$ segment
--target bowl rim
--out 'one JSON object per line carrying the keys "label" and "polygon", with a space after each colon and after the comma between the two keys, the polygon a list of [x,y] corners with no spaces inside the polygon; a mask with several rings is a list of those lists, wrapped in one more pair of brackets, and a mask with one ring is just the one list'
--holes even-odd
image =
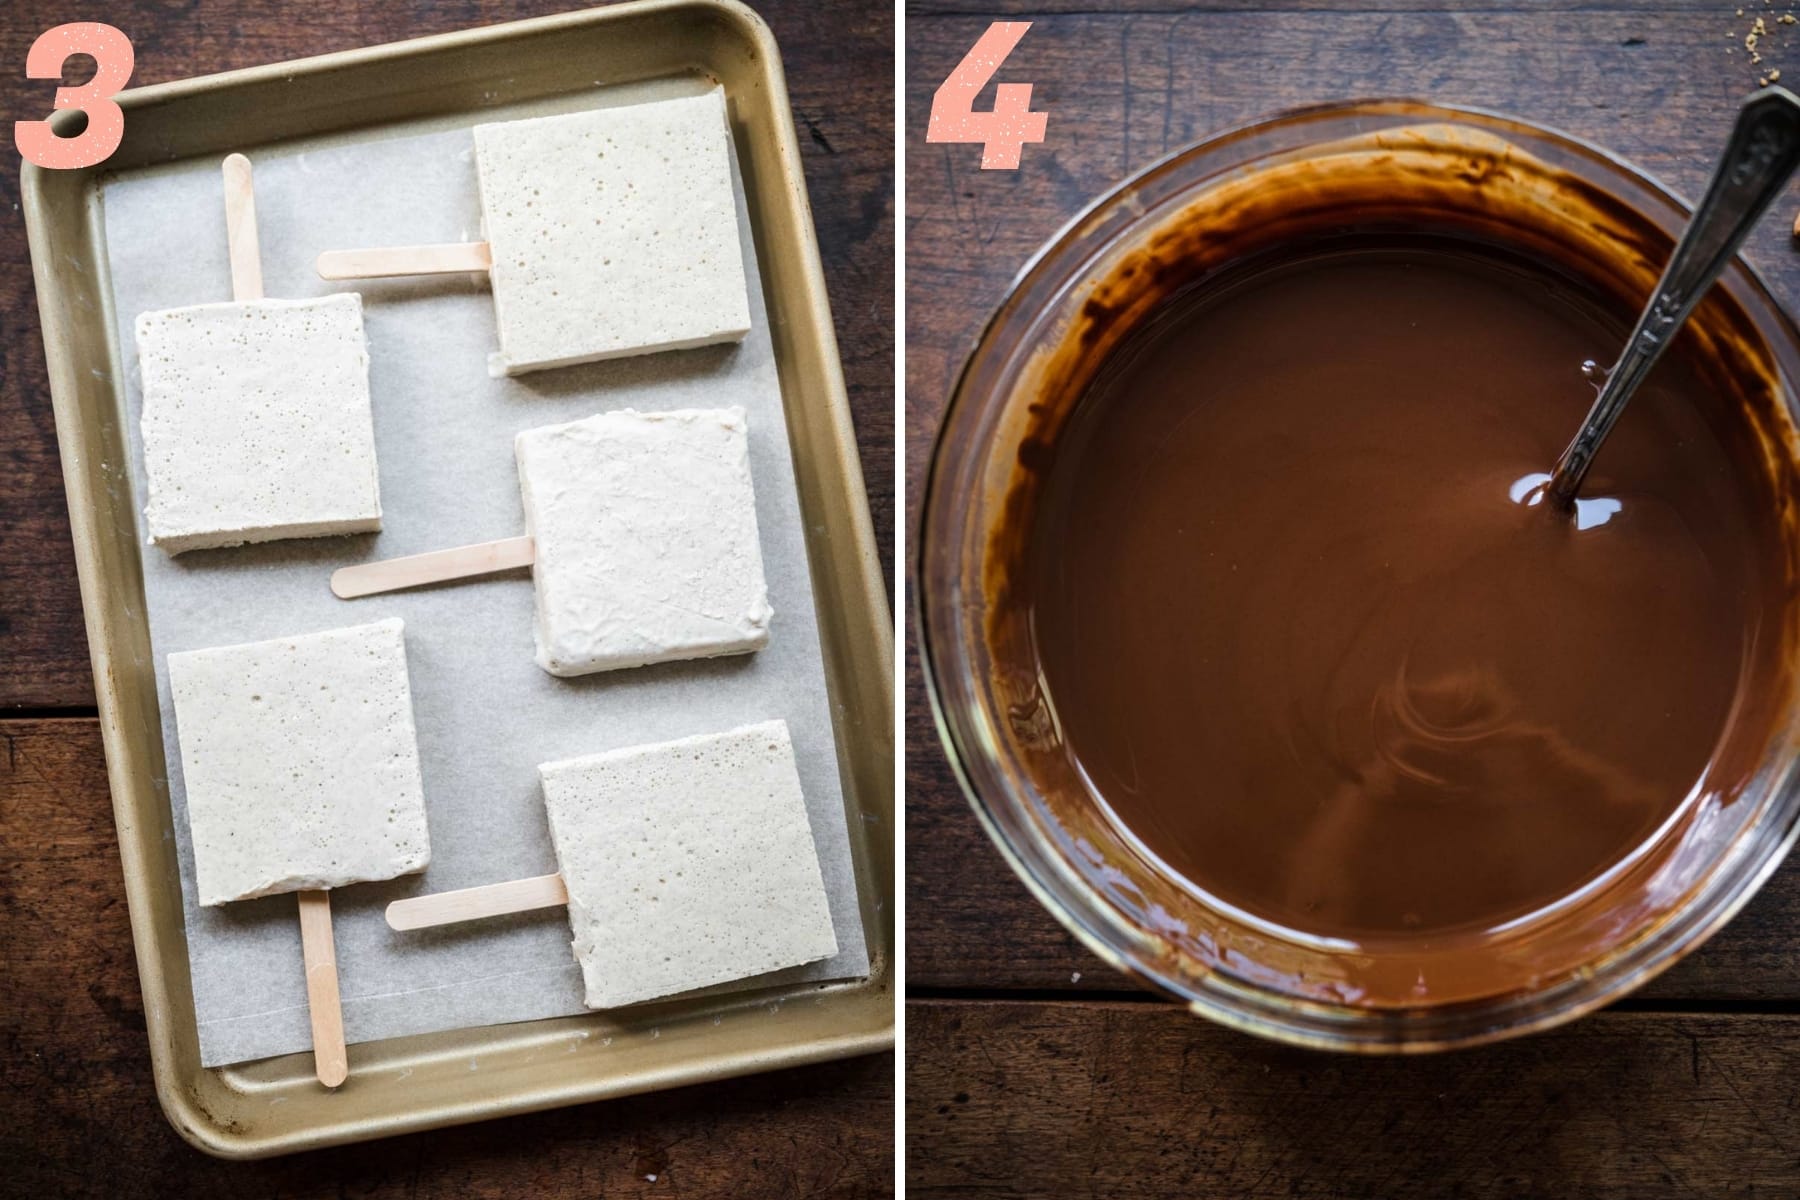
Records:
{"label": "bowl rim", "polygon": [[[1712,867],[1714,876],[1676,906],[1648,935],[1628,939],[1592,960],[1605,968],[1637,956],[1608,978],[1585,967],[1548,987],[1413,1009],[1378,1009],[1299,998],[1214,969],[1190,986],[1133,960],[1109,932],[1128,932],[1124,918],[1085,882],[1087,904],[1081,912],[1060,898],[1061,883],[1040,870],[1056,852],[1042,842],[1024,851],[1006,831],[969,770],[970,753],[949,713],[933,631],[935,609],[924,578],[934,513],[942,501],[948,441],[980,354],[1049,258],[1130,193],[1179,164],[1262,134],[1333,120],[1403,117],[1465,124],[1504,134],[1508,128],[1548,141],[1590,162],[1661,199],[1685,216],[1694,207],[1686,197],[1625,157],[1562,128],[1487,108],[1401,96],[1330,101],[1288,108],[1237,122],[1158,157],[1096,195],[1045,239],[1022,264],[966,349],[939,418],[922,482],[909,574],[921,676],[940,745],[960,788],[990,841],[1036,901],[1099,959],[1146,987],[1182,1002],[1190,1011],[1246,1033],[1297,1046],[1362,1053],[1418,1053],[1485,1044],[1567,1023],[1633,991],[1682,960],[1734,917],[1780,865],[1800,836],[1800,805],[1791,804],[1774,837],[1750,835],[1771,813],[1761,812]],[[1800,327],[1772,291],[1763,275],[1740,251],[1731,262],[1760,308],[1778,324],[1773,332],[1800,350]],[[1800,758],[1791,751],[1767,786],[1771,801],[1795,789]],[[1441,1029],[1420,1037],[1410,1027],[1426,1013]],[[1789,414],[1800,422],[1790,391]]]}

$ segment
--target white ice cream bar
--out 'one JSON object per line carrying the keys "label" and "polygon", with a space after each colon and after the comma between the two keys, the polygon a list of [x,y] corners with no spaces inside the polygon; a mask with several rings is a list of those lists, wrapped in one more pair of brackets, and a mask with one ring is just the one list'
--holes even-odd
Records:
{"label": "white ice cream bar", "polygon": [[535,540],[536,639],[538,664],[554,675],[569,676],[665,661],[751,652],[767,644],[771,615],[758,538],[744,411],[734,408],[646,413],[625,410],[520,433],[515,444],[527,531]]}
{"label": "white ice cream bar", "polygon": [[382,880],[424,869],[429,860],[429,845],[401,619],[277,640],[170,654],[169,666],[200,902],[207,906],[279,892],[332,888],[355,882]]}
{"label": "white ice cream bar", "polygon": [[582,968],[588,1007],[607,1008],[636,1003],[831,957],[838,948],[786,724],[776,720],[727,731],[540,766],[555,853],[568,894],[574,952]]}
{"label": "white ice cream bar", "polygon": [[377,470],[360,296],[349,293],[313,300],[263,300],[223,303],[142,313],[135,323],[143,389],[142,430],[148,489],[146,512],[150,541],[170,552],[288,538],[346,534],[381,528]]}
{"label": "white ice cream bar", "polygon": [[490,363],[496,374],[511,374],[607,358],[741,340],[750,327],[747,289],[730,167],[723,91],[693,97],[474,127],[473,133],[500,349]]}

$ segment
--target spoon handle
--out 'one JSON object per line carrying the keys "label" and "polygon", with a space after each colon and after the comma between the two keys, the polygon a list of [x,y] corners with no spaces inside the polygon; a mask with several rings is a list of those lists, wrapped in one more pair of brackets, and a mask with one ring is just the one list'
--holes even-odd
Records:
{"label": "spoon handle", "polygon": [[1553,502],[1566,507],[1573,500],[1594,457],[1634,391],[1800,163],[1800,98],[1782,87],[1769,86],[1751,95],[1743,103],[1730,139],[1702,199],[1672,255],[1652,297],[1577,434],[1558,461],[1547,490]]}

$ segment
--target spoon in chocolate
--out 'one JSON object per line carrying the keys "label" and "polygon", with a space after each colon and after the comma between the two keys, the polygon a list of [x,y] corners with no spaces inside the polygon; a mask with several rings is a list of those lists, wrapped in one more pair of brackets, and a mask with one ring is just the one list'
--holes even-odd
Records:
{"label": "spoon in chocolate", "polygon": [[1751,94],[1741,106],[1732,134],[1704,194],[1637,324],[1581,426],[1542,488],[1555,506],[1566,511],[1573,507],[1577,492],[1601,444],[1611,430],[1631,396],[1800,163],[1800,98],[1782,87],[1770,86]]}

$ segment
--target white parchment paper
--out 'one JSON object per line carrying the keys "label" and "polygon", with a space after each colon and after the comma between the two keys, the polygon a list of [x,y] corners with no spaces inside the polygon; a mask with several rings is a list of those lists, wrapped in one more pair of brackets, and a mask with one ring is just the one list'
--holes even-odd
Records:
{"label": "white parchment paper", "polygon": [[[741,181],[736,189],[754,329],[741,345],[657,354],[506,379],[490,379],[485,361],[497,344],[491,298],[482,277],[324,284],[312,268],[320,250],[479,239],[480,215],[469,125],[645,98],[641,92],[610,89],[473,114],[458,128],[373,129],[366,137],[244,148],[253,159],[266,294],[299,298],[352,289],[363,293],[384,522],[381,533],[168,555],[146,546],[144,571],[203,1061],[208,1067],[310,1048],[295,897],[283,895],[207,909],[198,907],[166,657],[172,652],[403,617],[432,844],[432,863],[425,874],[331,893],[347,1036],[359,1041],[586,1011],[563,909],[407,935],[389,930],[382,911],[392,899],[555,871],[536,764],[782,717],[791,731],[841,952],[830,961],[743,981],[738,987],[858,977],[868,970],[792,460]],[[515,535],[524,530],[511,442],[516,431],[626,407],[648,410],[735,405],[747,409],[757,514],[775,618],[769,647],[752,656],[656,666],[564,680],[532,663],[533,584],[526,572],[345,603],[330,595],[326,579],[336,566]],[[117,176],[103,190],[113,297],[127,371],[132,480],[142,533],[141,393],[131,323],[141,311],[231,298],[219,163],[189,160]],[[692,92],[697,80],[661,84]]]}

